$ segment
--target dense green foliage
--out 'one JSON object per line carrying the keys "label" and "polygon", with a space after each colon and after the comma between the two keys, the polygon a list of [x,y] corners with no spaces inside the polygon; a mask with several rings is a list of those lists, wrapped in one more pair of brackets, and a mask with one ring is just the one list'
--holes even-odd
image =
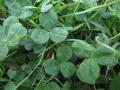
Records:
{"label": "dense green foliage", "polygon": [[120,90],[120,45],[119,41],[120,37],[120,0],[0,0],[0,90]]}

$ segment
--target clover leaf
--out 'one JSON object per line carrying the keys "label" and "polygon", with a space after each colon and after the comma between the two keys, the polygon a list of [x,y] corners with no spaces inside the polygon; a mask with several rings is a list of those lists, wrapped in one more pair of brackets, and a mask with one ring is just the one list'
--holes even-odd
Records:
{"label": "clover leaf", "polygon": [[59,27],[54,28],[51,32],[50,30],[50,37],[52,41],[58,43],[63,41],[67,38],[68,34],[68,31],[63,28]]}
{"label": "clover leaf", "polygon": [[90,57],[94,51],[95,49],[93,46],[87,43],[82,40],[78,40],[72,43],[74,44],[72,44],[73,52],[74,52],[76,56],[81,57]]}
{"label": "clover leaf", "polygon": [[41,25],[41,26],[50,31],[57,26],[58,22],[58,17],[56,13],[56,12],[51,9],[47,12],[41,13],[40,16],[39,20]]}
{"label": "clover leaf", "polygon": [[3,23],[3,27],[5,30],[5,32],[7,32],[9,28],[13,25],[17,23],[19,23],[19,21],[17,17],[15,16],[9,16],[8,19],[7,17]]}
{"label": "clover leaf", "polygon": [[5,86],[4,90],[16,90],[16,88],[14,82],[8,82]]}
{"label": "clover leaf", "polygon": [[86,60],[82,62],[79,66],[78,70],[77,71],[77,77],[82,81],[89,84],[95,84],[95,82],[98,78],[100,75],[100,67],[99,66],[94,60],[90,59],[88,60]]}
{"label": "clover leaf", "polygon": [[27,34],[27,30],[21,25],[23,24],[17,23],[13,25],[12,25],[9,29],[7,33],[7,42],[8,46],[16,46],[19,42],[21,39],[22,38]]}
{"label": "clover leaf", "polygon": [[51,59],[49,59],[45,61],[44,64],[44,68],[46,73],[53,76],[57,76],[59,74],[60,68],[60,64],[57,60]]}
{"label": "clover leaf", "polygon": [[72,56],[72,48],[66,45],[62,45],[61,47],[60,45],[56,51],[56,53],[57,59],[61,61],[62,62],[69,61]]}
{"label": "clover leaf", "polygon": [[46,43],[49,39],[49,32],[45,30],[34,30],[31,35],[31,38],[38,44],[42,44]]}
{"label": "clover leaf", "polygon": [[8,53],[8,49],[7,42],[6,34],[2,31],[0,31],[0,60],[1,60],[5,59]]}
{"label": "clover leaf", "polygon": [[69,78],[70,77],[75,73],[75,68],[74,64],[73,64],[69,62],[64,62],[66,63],[62,63],[60,66],[61,70],[61,72],[65,78]]}

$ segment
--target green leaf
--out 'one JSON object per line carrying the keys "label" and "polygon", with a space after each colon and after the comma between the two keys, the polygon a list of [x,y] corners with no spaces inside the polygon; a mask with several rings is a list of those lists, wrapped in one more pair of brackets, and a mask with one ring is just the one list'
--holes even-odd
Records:
{"label": "green leaf", "polygon": [[2,31],[0,31],[0,61],[3,60],[7,57],[8,51],[7,41],[6,34]]}
{"label": "green leaf", "polygon": [[93,84],[95,84],[96,79],[99,77],[100,73],[100,67],[99,66],[94,60],[90,59],[88,60],[86,60],[81,63],[77,71],[77,77],[82,81],[86,83]]}
{"label": "green leaf", "polygon": [[3,30],[0,29],[0,45],[2,45],[7,43],[7,39],[6,34]]}
{"label": "green leaf", "polygon": [[81,0],[72,0],[76,3],[77,3]]}
{"label": "green leaf", "polygon": [[116,76],[112,82],[111,82],[110,86],[110,90],[120,90],[120,75]]}
{"label": "green leaf", "polygon": [[27,38],[25,38],[21,40],[21,44],[24,45],[25,49],[29,51],[33,49],[34,45],[34,43],[31,39]]}
{"label": "green leaf", "polygon": [[46,90],[60,90],[60,88],[58,84],[54,82],[50,82],[49,84],[48,82],[48,89]]}
{"label": "green leaf", "polygon": [[32,6],[32,0],[15,0],[22,6],[20,7],[27,6]]}
{"label": "green leaf", "polygon": [[17,23],[19,23],[19,21],[17,17],[15,16],[10,16],[6,19],[5,20],[3,23],[3,26],[5,30],[5,32],[7,32],[9,28],[13,25]]}
{"label": "green leaf", "polygon": [[50,30],[50,37],[52,41],[58,43],[63,41],[67,38],[68,34],[68,31],[63,29],[64,28],[58,27],[54,28],[51,32]]}
{"label": "green leaf", "polygon": [[24,6],[21,11],[21,15],[20,13],[19,18],[26,19],[24,18],[30,17],[33,13],[36,7],[30,6]]}
{"label": "green leaf", "polygon": [[[15,0],[14,2],[20,3],[18,4],[22,7],[29,5],[32,5],[32,1],[31,3],[32,0]],[[5,4],[8,6],[13,3],[13,0],[5,0]]]}
{"label": "green leaf", "polygon": [[70,60],[70,59],[72,56],[72,50],[69,46],[65,45],[61,45],[63,46],[58,47],[57,51],[56,49],[56,53],[57,59],[58,59],[62,62],[64,62]]}
{"label": "green leaf", "polygon": [[36,90],[60,90],[60,88],[58,84],[54,82],[49,82],[48,84],[42,83],[38,86],[34,89]]}
{"label": "green leaf", "polygon": [[96,0],[80,0],[80,2],[88,8],[92,7],[97,6],[97,4]]}
{"label": "green leaf", "polygon": [[15,70],[11,69],[10,68],[7,72],[7,74],[11,80],[12,79],[15,78],[16,74],[17,74]]}
{"label": "green leaf", "polygon": [[3,71],[0,67],[0,78],[3,74]]}
{"label": "green leaf", "polygon": [[8,54],[8,50],[9,52],[8,47],[6,44],[0,44],[0,61],[4,60],[7,56]]}
{"label": "green leaf", "polygon": [[5,0],[5,3],[8,8],[8,12],[12,15],[15,16],[19,16],[21,12],[22,7],[21,6],[18,2],[14,2],[10,0],[8,1],[9,0]]}
{"label": "green leaf", "polygon": [[43,4],[41,9],[41,13],[42,11],[43,13],[49,11],[52,7],[52,5],[51,4],[45,5],[47,4]]}
{"label": "green leaf", "polygon": [[113,7],[112,10],[114,12],[111,12],[111,16],[112,15],[119,18],[120,20],[120,6],[119,8],[120,2],[115,2],[117,3],[114,3],[112,7]]}
{"label": "green leaf", "polygon": [[74,44],[72,44],[73,52],[74,52],[76,56],[81,57],[85,57],[83,58],[87,57],[90,57],[93,53],[95,49],[94,48],[94,47],[87,43],[81,40],[78,40],[72,43]]}
{"label": "green leaf", "polygon": [[75,16],[76,20],[79,21],[84,21],[86,17],[86,16],[87,15],[83,14],[78,15],[80,14],[76,15]]}
{"label": "green leaf", "polygon": [[90,85],[86,84],[82,82],[77,82],[73,84],[72,83],[72,88],[75,90],[94,90],[92,89],[91,89]]}
{"label": "green leaf", "polygon": [[114,52],[107,48],[102,46],[101,46],[97,47],[97,48],[93,57],[94,57],[94,59],[98,64],[103,65],[112,66],[116,65],[118,61],[118,57],[116,56]]}
{"label": "green leaf", "polygon": [[118,10],[120,10],[120,6],[119,8],[120,2],[117,2],[112,5],[113,9]]}
{"label": "green leaf", "polygon": [[71,87],[71,83],[67,81],[66,81],[61,89],[62,90],[72,90]]}
{"label": "green leaf", "polygon": [[41,2],[41,0],[36,0],[37,3]]}
{"label": "green leaf", "polygon": [[51,10],[49,10],[49,11],[45,13],[41,13],[40,15],[40,19],[38,20],[40,20],[40,24],[46,29],[50,31],[55,27],[57,26],[58,22],[58,17],[55,11]]}
{"label": "green leaf", "polygon": [[60,66],[61,72],[65,78],[68,78],[72,76],[75,72],[75,68],[74,64],[73,64],[70,62],[65,62],[64,64],[63,62]]}
{"label": "green leaf", "polygon": [[34,48],[34,53],[38,54],[43,52],[46,48],[44,45],[40,45],[35,47]]}
{"label": "green leaf", "polygon": [[[33,8],[30,7],[32,7],[31,4],[31,0],[25,0],[27,1],[21,0],[15,0],[14,2],[11,0],[5,0],[5,3],[8,8],[8,11],[11,15],[16,16],[22,18],[25,18],[31,16],[31,15],[33,12]],[[22,16],[23,16],[24,17],[22,17]]]}
{"label": "green leaf", "polygon": [[53,76],[57,76],[59,73],[60,69],[60,65],[58,61],[53,59],[49,59],[45,61],[44,64],[44,68],[46,73]]}
{"label": "green leaf", "polygon": [[34,30],[31,35],[31,38],[38,44],[43,44],[47,42],[48,42],[49,38],[49,32],[45,30]]}
{"label": "green leaf", "polygon": [[113,54],[114,55],[108,54],[101,54],[103,55],[96,56],[94,59],[95,61],[101,65],[113,66],[117,64],[118,60],[118,58]]}
{"label": "green leaf", "polygon": [[23,35],[24,37],[27,33],[27,30],[19,23],[15,23],[17,24],[12,25],[9,29],[7,33],[7,42],[8,46],[16,46],[19,42],[21,39],[22,37],[23,39]]}
{"label": "green leaf", "polygon": [[98,36],[98,40],[103,43],[109,45],[111,41],[109,37],[108,39],[108,36],[104,34],[101,34],[101,32]]}
{"label": "green leaf", "polygon": [[74,17],[72,16],[69,16],[65,17],[65,26],[73,26],[75,22],[74,21]]}
{"label": "green leaf", "polygon": [[0,31],[3,31],[4,33],[5,30],[0,24]]}
{"label": "green leaf", "polygon": [[12,82],[8,82],[5,86],[4,90],[17,90],[15,88],[15,84]]}
{"label": "green leaf", "polygon": [[33,90],[47,90],[48,88],[48,86],[44,83],[42,83]]}

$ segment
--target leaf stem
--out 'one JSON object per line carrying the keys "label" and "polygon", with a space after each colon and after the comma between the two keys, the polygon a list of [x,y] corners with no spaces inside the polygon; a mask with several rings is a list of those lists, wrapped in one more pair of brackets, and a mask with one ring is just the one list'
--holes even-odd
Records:
{"label": "leaf stem", "polygon": [[54,79],[63,87],[64,85],[61,83],[59,79],[55,77]]}
{"label": "leaf stem", "polygon": [[[75,15],[78,15],[90,12],[94,11],[103,7],[106,7],[120,1],[120,0],[118,0],[105,4],[94,7],[88,9],[80,12],[75,13]],[[65,17],[73,15],[74,14],[68,14],[66,15],[60,17]]]}
{"label": "leaf stem", "polygon": [[40,60],[39,61],[32,71],[31,71],[29,75],[24,78],[21,82],[17,84],[15,89],[17,90],[18,87],[22,84],[34,73],[41,63],[44,55],[45,51],[44,51],[41,56]]}
{"label": "leaf stem", "polygon": [[120,33],[111,38],[111,40],[113,40],[119,37],[120,35]]}
{"label": "leaf stem", "polygon": [[73,16],[74,16],[76,12],[79,7],[80,4],[80,0],[79,1],[79,2],[78,2],[72,15]]}
{"label": "leaf stem", "polygon": [[109,69],[109,67],[108,65],[106,72],[105,77],[107,77]]}
{"label": "leaf stem", "polygon": [[119,56],[120,58],[120,52],[113,48],[103,43],[98,40],[98,37],[96,37],[96,40],[99,45],[100,43],[100,45],[105,47],[109,49]]}

